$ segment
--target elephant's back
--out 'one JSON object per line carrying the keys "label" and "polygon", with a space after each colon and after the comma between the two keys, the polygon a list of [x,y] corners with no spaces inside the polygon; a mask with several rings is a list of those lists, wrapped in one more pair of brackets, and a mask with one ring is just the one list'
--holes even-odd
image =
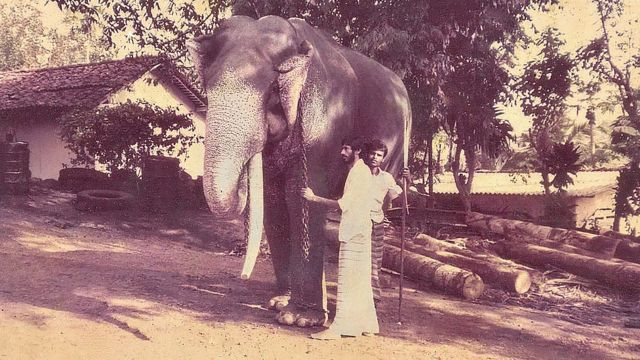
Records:
{"label": "elephant's back", "polygon": [[403,138],[405,126],[411,127],[411,111],[409,99],[406,89],[402,81],[394,72],[377,62],[351,49],[342,48],[341,53],[351,65],[357,77],[357,103],[354,127],[355,132],[369,138],[379,138],[389,147],[389,153],[383,166],[389,171],[395,174],[401,167]]}
{"label": "elephant's back", "polygon": [[302,19],[288,19],[299,35],[310,40],[317,48],[319,59],[326,77],[325,90],[327,108],[331,109],[334,117],[336,110],[350,108],[350,111],[336,118],[327,134],[333,134],[332,138],[325,139],[323,152],[334,152],[341,139],[349,133],[367,138],[380,138],[390,149],[384,165],[388,171],[395,173],[401,167],[403,136],[406,122],[409,129],[411,125],[411,113],[408,95],[401,79],[389,69],[377,62],[355,51],[340,45],[325,33],[309,25]]}

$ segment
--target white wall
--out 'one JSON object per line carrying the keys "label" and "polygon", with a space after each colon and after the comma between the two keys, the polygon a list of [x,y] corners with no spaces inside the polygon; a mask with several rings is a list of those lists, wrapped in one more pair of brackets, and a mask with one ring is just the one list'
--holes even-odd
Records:
{"label": "white wall", "polygon": [[[190,106],[191,102],[169,82],[163,81],[151,71],[129,86],[113,94],[108,100],[108,104],[114,104],[123,103],[129,100],[135,101],[142,100],[161,107],[172,107],[178,109],[178,113],[185,114],[190,114],[196,128],[195,132],[204,137],[205,125],[205,118],[203,114],[196,113],[194,108]],[[191,146],[188,150],[186,160],[181,158],[181,167],[194,178],[203,174],[204,145],[202,143]]]}
{"label": "white wall", "polygon": [[[30,168],[32,177],[44,179],[52,178],[57,179],[63,163],[71,166],[72,154],[67,150],[59,135],[60,127],[53,118],[47,118],[47,114],[25,113],[23,119],[0,119],[0,140],[4,140],[6,132],[10,128],[15,130],[17,140],[29,142],[30,152]],[[195,126],[197,134],[204,136],[204,115],[195,113],[190,101],[169,82],[164,82],[151,71],[129,86],[116,92],[109,97],[104,105],[124,103],[128,100],[143,100],[161,107],[170,107],[177,108],[179,113],[190,114]],[[203,174],[204,145],[200,143],[189,147],[187,160],[181,159],[181,167],[194,178]],[[100,164],[96,164],[96,168],[100,168]]]}
{"label": "white wall", "polygon": [[25,141],[29,143],[30,155],[30,164],[31,176],[43,179],[57,179],[63,163],[71,166],[71,158],[72,154],[65,148],[64,143],[59,136],[59,127],[53,119],[44,119],[43,118],[33,121],[13,121],[9,123],[2,123],[0,126],[0,134],[2,134],[2,141],[9,127],[16,131],[16,141]]}

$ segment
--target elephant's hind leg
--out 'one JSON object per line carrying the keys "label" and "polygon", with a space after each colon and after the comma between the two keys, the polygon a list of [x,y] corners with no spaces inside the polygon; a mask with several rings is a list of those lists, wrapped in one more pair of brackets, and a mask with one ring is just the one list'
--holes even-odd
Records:
{"label": "elephant's hind leg", "polygon": [[291,292],[290,255],[291,247],[289,233],[289,216],[286,203],[284,188],[284,181],[281,176],[274,179],[265,179],[265,231],[269,245],[277,284],[277,292],[274,297],[269,300],[268,307],[272,309],[280,310],[285,307],[289,303]]}

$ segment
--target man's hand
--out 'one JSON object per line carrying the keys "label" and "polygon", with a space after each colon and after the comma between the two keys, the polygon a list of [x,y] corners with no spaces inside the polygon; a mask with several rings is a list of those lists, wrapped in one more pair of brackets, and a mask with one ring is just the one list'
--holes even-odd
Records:
{"label": "man's hand", "polygon": [[400,175],[402,180],[402,178],[405,178],[409,184],[413,180],[411,179],[411,175],[410,171],[408,167],[404,167],[401,171]]}
{"label": "man's hand", "polygon": [[309,201],[314,201],[316,197],[316,196],[311,188],[307,187],[302,189],[300,193],[303,198]]}

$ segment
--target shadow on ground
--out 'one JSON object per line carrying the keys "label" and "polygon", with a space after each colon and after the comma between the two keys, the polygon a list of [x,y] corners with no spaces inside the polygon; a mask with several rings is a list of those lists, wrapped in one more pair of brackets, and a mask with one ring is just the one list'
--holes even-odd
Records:
{"label": "shadow on ground", "polygon": [[[146,319],[171,309],[186,313],[199,321],[212,324],[233,322],[267,325],[288,333],[299,333],[301,340],[316,329],[279,328],[273,321],[275,313],[266,310],[260,305],[271,296],[273,277],[269,261],[259,261],[252,280],[241,282],[238,276],[242,258],[227,255],[230,246],[236,243],[239,229],[232,223],[219,224],[207,219],[206,213],[190,214],[183,221],[177,215],[170,219],[129,214],[76,214],[69,205],[54,203],[57,212],[53,215],[44,207],[32,212],[8,207],[0,208],[0,215],[3,219],[0,231],[0,303],[20,303],[70,313],[87,320],[109,324],[142,340],[149,340],[149,335],[127,323],[126,318]],[[403,325],[397,325],[397,300],[393,289],[388,289],[385,300],[380,309],[381,337],[407,341],[427,346],[437,344],[466,347],[479,356],[498,354],[506,357],[525,359],[556,358],[575,359],[592,358],[596,359],[619,358],[620,352],[632,354],[639,350],[638,341],[628,338],[630,333],[619,329],[578,326],[547,317],[543,313],[510,307],[498,308],[466,302],[435,292],[416,291],[409,282],[403,305]],[[335,293],[336,268],[334,262],[328,266],[329,293]],[[20,320],[37,326],[47,320],[37,315],[22,314]],[[616,354],[602,344],[615,344]],[[57,225],[68,221],[69,227]]]}

